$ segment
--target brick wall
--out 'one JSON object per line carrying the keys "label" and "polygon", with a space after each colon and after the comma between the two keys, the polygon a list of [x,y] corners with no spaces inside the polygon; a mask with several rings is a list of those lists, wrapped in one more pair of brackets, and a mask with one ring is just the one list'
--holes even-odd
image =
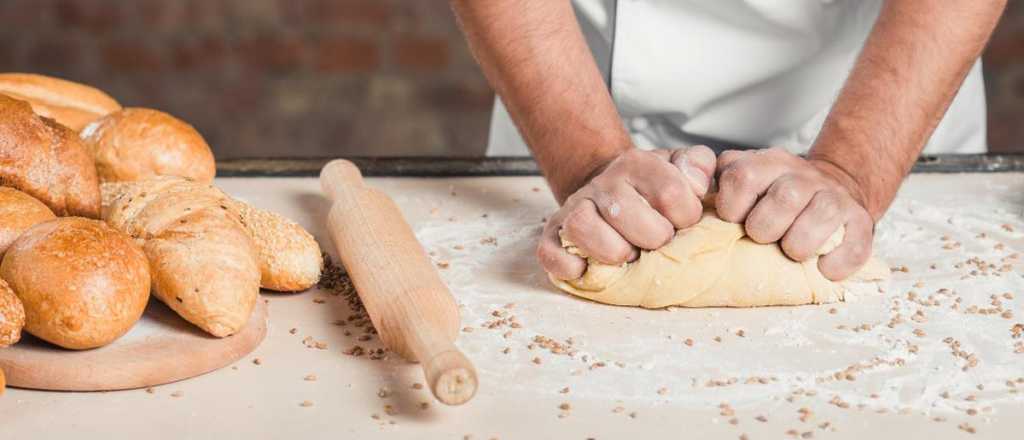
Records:
{"label": "brick wall", "polygon": [[[54,75],[93,84],[108,91],[126,105],[160,108],[193,123],[207,138],[220,157],[372,155],[481,154],[485,143],[492,95],[466,47],[444,0],[4,0],[0,2],[0,71],[27,71]],[[993,42],[985,62],[989,85],[991,143],[994,150],[1024,149],[1024,74],[1024,8],[1014,1]]]}
{"label": "brick wall", "polygon": [[109,92],[125,105],[153,107],[170,112],[192,123],[205,135],[220,157],[430,154],[477,154],[483,149],[493,95],[468,52],[445,1],[431,0],[5,0],[0,1],[0,71],[28,71],[55,75],[93,84]]}

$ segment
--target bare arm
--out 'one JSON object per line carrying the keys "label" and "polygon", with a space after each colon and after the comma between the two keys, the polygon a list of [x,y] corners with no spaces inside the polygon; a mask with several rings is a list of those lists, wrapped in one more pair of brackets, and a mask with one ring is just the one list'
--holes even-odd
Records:
{"label": "bare arm", "polygon": [[619,264],[638,256],[637,248],[656,249],[672,238],[675,229],[690,226],[699,219],[702,211],[700,199],[706,191],[715,165],[715,155],[705,147],[669,151],[649,152],[634,148],[582,34],[569,0],[450,0],[472,50],[492,86],[501,97],[544,174],[561,208],[548,219],[537,249],[538,259],[547,271],[564,280],[580,277],[586,268],[585,260],[562,249],[561,238],[571,241],[587,255],[607,264]]}
{"label": "bare arm", "polygon": [[823,274],[832,280],[844,279],[865,263],[871,252],[874,223],[886,212],[903,180],[952,101],[971,66],[979,56],[1004,7],[1006,0],[981,0],[966,2],[951,2],[940,0],[887,0],[874,27],[806,161],[778,148],[759,153],[733,151],[721,154],[718,164],[720,190],[717,201],[718,214],[726,220],[743,223],[749,236],[760,243],[778,242],[789,257],[801,261],[811,258],[837,227],[846,226],[844,243],[817,262]]}
{"label": "bare arm", "polygon": [[860,189],[856,195],[874,220],[879,219],[892,201],[900,185],[948,108],[973,64],[980,55],[1005,6],[1005,0],[981,0],[962,2],[935,0],[888,0],[884,5],[877,22],[847,82],[809,155],[811,159],[829,163],[854,182],[849,186]]}
{"label": "bare arm", "polygon": [[632,146],[594,60],[585,42],[569,1],[535,0],[497,1],[453,0],[451,4],[482,70],[508,109],[560,203],[579,188],[596,170]]}

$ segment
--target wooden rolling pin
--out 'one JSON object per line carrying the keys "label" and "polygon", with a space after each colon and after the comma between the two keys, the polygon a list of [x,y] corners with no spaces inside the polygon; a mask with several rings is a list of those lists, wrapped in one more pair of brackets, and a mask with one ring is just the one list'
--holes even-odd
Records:
{"label": "wooden rolling pin", "polygon": [[411,361],[418,361],[422,365],[428,386],[439,401],[451,405],[459,405],[471,399],[477,390],[476,371],[471,363],[454,344],[460,325],[457,304],[394,202],[382,192],[365,186],[359,169],[349,161],[334,159],[323,168],[320,175],[321,186],[333,203],[328,215],[327,226],[341,260],[383,342],[391,349]]}

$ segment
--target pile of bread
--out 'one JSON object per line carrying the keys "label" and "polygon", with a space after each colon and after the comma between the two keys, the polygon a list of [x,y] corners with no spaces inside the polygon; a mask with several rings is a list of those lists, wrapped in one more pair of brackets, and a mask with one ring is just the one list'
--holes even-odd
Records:
{"label": "pile of bread", "polygon": [[151,109],[123,108],[108,95],[92,87],[53,78],[27,74],[0,74],[0,321],[0,348],[19,341],[22,329],[43,340],[67,349],[89,349],[109,344],[126,333],[141,318],[151,293],[182,317],[217,338],[232,335],[246,326],[262,288],[287,292],[306,290],[318,282],[322,264],[321,250],[312,236],[295,222],[235,200],[212,185],[216,167],[209,146],[192,126],[167,114]]}

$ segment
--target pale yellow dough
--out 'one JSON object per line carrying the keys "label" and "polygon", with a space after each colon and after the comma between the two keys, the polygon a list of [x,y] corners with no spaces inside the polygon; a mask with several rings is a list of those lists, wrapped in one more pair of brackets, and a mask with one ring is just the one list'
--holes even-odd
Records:
{"label": "pale yellow dough", "polygon": [[[670,306],[693,307],[742,307],[815,304],[843,301],[846,282],[880,280],[888,277],[889,271],[885,264],[874,258],[853,277],[838,283],[826,279],[818,270],[816,257],[803,262],[796,262],[786,257],[778,244],[759,244],[747,238],[741,225],[722,221],[709,209],[695,226],[678,231],[673,240],[657,250],[643,252],[636,262],[615,266],[602,264],[589,258],[587,271],[580,279],[566,281],[550,276],[553,283],[566,292],[602,303],[657,308]],[[842,242],[844,231],[841,227],[817,253],[824,256]],[[578,248],[563,239],[563,245],[573,253],[579,254]]]}

